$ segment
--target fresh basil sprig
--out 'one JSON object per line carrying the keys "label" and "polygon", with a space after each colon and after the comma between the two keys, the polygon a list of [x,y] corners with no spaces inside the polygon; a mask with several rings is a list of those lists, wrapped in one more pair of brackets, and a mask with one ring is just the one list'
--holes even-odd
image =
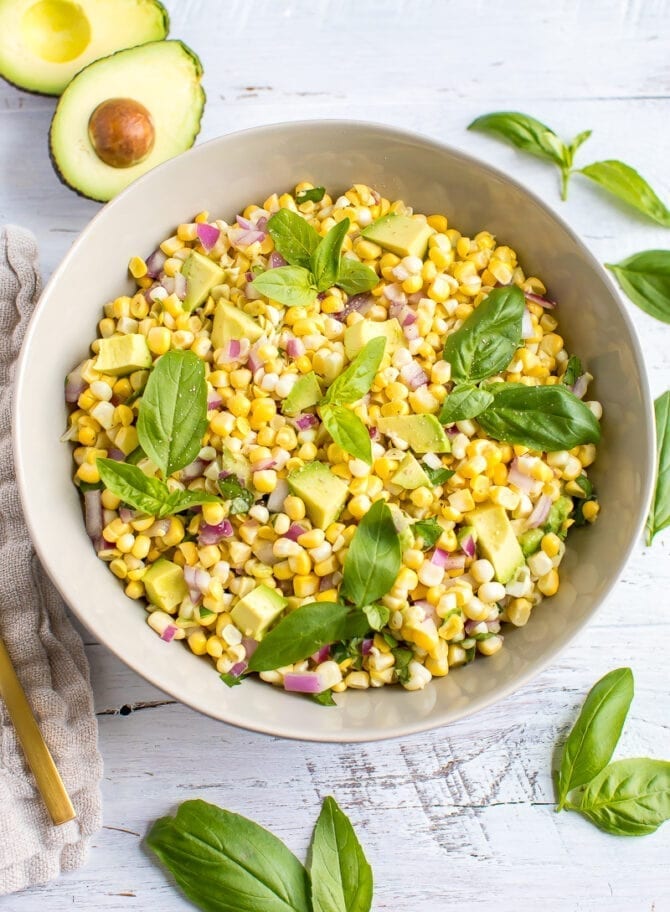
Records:
{"label": "fresh basil sprig", "polygon": [[599,423],[589,408],[563,385],[539,386],[511,383],[499,383],[488,387],[493,396],[493,401],[477,418],[479,425],[494,439],[508,443],[524,445],[534,450],[550,452],[569,449],[579,445],[599,442],[601,434]]}
{"label": "fresh basil sprig", "polygon": [[369,433],[365,425],[357,415],[345,406],[341,405],[328,404],[321,407],[319,412],[323,425],[338,446],[351,455],[367,463],[368,465],[372,463],[372,451]]}
{"label": "fresh basil sprig", "polygon": [[165,482],[159,479],[149,477],[137,466],[99,457],[96,462],[101,479],[105,487],[127,504],[144,513],[159,518],[172,515],[202,504],[221,502],[217,496],[201,491],[178,490],[171,492]]}
{"label": "fresh basil sprig", "polygon": [[140,403],[137,430],[140,446],[161,471],[164,479],[193,462],[201,447],[202,438],[207,426],[207,391],[204,362],[191,351],[169,351],[156,361],[150,374]]}
{"label": "fresh basil sprig", "polygon": [[302,266],[282,266],[262,272],[254,278],[252,285],[258,292],[287,306],[307,306],[315,300],[318,292],[312,273]]}
{"label": "fresh basil sprig", "polygon": [[508,366],[521,343],[523,315],[525,311],[525,297],[520,288],[514,285],[493,289],[456,331],[447,336],[442,357],[451,364],[452,377],[458,381],[476,381],[491,377]]}
{"label": "fresh basil sprig", "polygon": [[341,250],[343,242],[350,224],[349,218],[345,218],[331,229],[322,240],[313,255],[311,266],[318,292],[327,290],[335,284],[339,275]]}
{"label": "fresh basil sprig", "polygon": [[393,586],[401,566],[401,549],[398,535],[390,510],[383,500],[377,500],[360,521],[350,544],[345,560],[340,594],[358,607],[371,604],[384,596]]}
{"label": "fresh basil sprig", "polygon": [[618,198],[664,227],[670,227],[670,211],[660,199],[646,180],[632,167],[618,160],[606,160],[593,163],[582,168],[579,172],[601,186],[605,190]]}
{"label": "fresh basil sprig", "polygon": [[246,488],[236,476],[228,476],[218,480],[218,485],[222,498],[229,502],[229,515],[235,515],[247,513],[253,504],[255,499],[254,493],[248,488]]}
{"label": "fresh basil sprig", "polygon": [[379,278],[373,270],[360,261],[343,255],[340,261],[340,270],[336,284],[349,295],[354,295],[368,292],[378,284]]}
{"label": "fresh basil sprig", "polygon": [[581,361],[578,357],[573,355],[568,360],[567,366],[562,378],[562,383],[568,387],[572,387],[583,372]]}
{"label": "fresh basil sprig", "polygon": [[480,388],[470,383],[458,384],[454,389],[445,399],[439,418],[440,422],[446,425],[454,424],[456,422],[477,417],[483,411],[493,402],[494,397],[488,390]]}
{"label": "fresh basil sprig", "polygon": [[634,687],[632,671],[628,668],[620,668],[609,673],[594,685],[586,700],[564,747],[558,777],[558,811],[565,806],[569,792],[590,782],[609,762],[619,739],[633,696]]}
{"label": "fresh basil sprig", "polygon": [[309,871],[312,885],[312,897],[314,912],[370,912],[373,893],[373,880],[372,871],[349,819],[341,810],[332,797],[326,797],[313,833]]}
{"label": "fresh basil sprig", "polygon": [[670,391],[666,391],[654,402],[657,443],[657,462],[655,488],[651,507],[647,523],[647,544],[651,544],[653,539],[656,534],[670,525]]}
{"label": "fresh basil sprig", "polygon": [[307,189],[297,193],[295,198],[298,205],[307,202],[320,202],[324,197],[326,192],[324,187],[316,187]]}
{"label": "fresh basil sprig", "polygon": [[317,231],[310,225],[306,219],[288,209],[281,209],[268,220],[267,230],[273,240],[276,249],[289,264],[311,270],[313,256],[321,242],[321,238]]}
{"label": "fresh basil sprig", "polygon": [[635,254],[616,264],[605,264],[614,274],[621,288],[633,303],[652,316],[666,323],[670,323],[670,250],[649,250]]}
{"label": "fresh basil sprig", "polygon": [[412,529],[416,535],[421,537],[423,543],[422,550],[430,550],[436,543],[444,532],[443,528],[435,518],[428,518],[430,519],[420,520],[412,524]]}
{"label": "fresh basil sprig", "polygon": [[455,474],[455,470],[447,469],[443,467],[437,468],[435,469],[423,463],[422,468],[432,484],[436,486],[442,485]]}
{"label": "fresh basil sprig", "polygon": [[476,118],[467,128],[495,134],[509,141],[516,147],[522,150],[551,161],[558,166],[561,174],[561,196],[564,201],[567,197],[567,189],[576,151],[592,135],[590,130],[579,133],[571,143],[564,143],[552,129],[537,119],[519,112],[496,112]]}

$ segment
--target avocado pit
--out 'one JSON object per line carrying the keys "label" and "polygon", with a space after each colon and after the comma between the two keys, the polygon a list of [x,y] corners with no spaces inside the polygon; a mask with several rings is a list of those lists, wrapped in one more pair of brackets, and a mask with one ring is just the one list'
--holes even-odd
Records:
{"label": "avocado pit", "polygon": [[102,102],[93,112],[89,120],[88,129],[89,139],[97,156],[105,163],[114,168],[127,168],[142,162],[152,151],[155,140],[155,132],[150,113],[141,103],[129,98],[114,98]]}

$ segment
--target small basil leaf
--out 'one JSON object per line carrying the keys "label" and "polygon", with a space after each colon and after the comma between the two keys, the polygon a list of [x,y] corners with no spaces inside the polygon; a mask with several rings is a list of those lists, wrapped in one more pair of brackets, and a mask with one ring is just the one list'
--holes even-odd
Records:
{"label": "small basil leaf", "polygon": [[443,468],[434,469],[424,463],[423,462],[422,468],[432,484],[436,486],[442,485],[455,474],[454,470]]}
{"label": "small basil leaf", "polygon": [[340,265],[340,255],[343,242],[351,222],[347,217],[340,222],[332,227],[321,241],[312,257],[311,266],[318,291],[326,291],[336,283],[338,277]]}
{"label": "small basil leaf", "polygon": [[324,427],[336,443],[346,452],[368,464],[372,464],[372,451],[369,433],[365,425],[356,414],[344,406],[332,404],[327,404],[318,409]]}
{"label": "small basil leaf", "polygon": [[298,205],[309,201],[312,202],[320,202],[323,198],[326,192],[324,187],[314,187],[297,193],[295,198]]}
{"label": "small basil leaf", "polygon": [[647,524],[647,545],[651,543],[656,534],[670,525],[670,391],[666,391],[654,402],[657,442],[657,463],[655,488]]}
{"label": "small basil leaf", "polygon": [[242,675],[233,675],[229,673],[221,673],[219,676],[222,681],[230,688],[240,685],[242,682]]}
{"label": "small basil leaf", "polygon": [[670,818],[670,762],[647,758],[635,758],[616,761],[609,765],[587,785],[578,804],[569,806],[579,811],[601,829],[615,835],[639,836],[654,832],[659,826]]}
{"label": "small basil leaf", "polygon": [[562,378],[562,383],[568,387],[572,387],[583,372],[581,361],[578,357],[573,355],[569,358],[565,372]]}
{"label": "small basil leaf", "polygon": [[384,355],[386,341],[385,337],[377,337],[370,340],[341,374],[331,383],[323,400],[323,404],[350,404],[358,401],[370,391]]}
{"label": "small basil leaf", "polygon": [[387,625],[390,615],[390,610],[385,606],[377,603],[372,605],[366,605],[362,609],[369,623],[369,626],[375,631],[381,631]]}
{"label": "small basil leaf", "polygon": [[436,543],[444,532],[443,528],[435,518],[418,521],[412,524],[412,530],[416,536],[420,536],[423,542],[422,547],[422,551],[430,550]]}
{"label": "small basil leaf", "polygon": [[218,485],[221,495],[224,500],[229,501],[229,515],[235,515],[247,513],[255,501],[254,493],[243,485],[237,477],[233,476],[218,479]]}
{"label": "small basil leaf", "polygon": [[392,588],[401,566],[401,551],[399,539],[390,510],[383,500],[377,500],[361,520],[352,539],[345,559],[341,589],[341,595],[358,606],[368,605],[382,598]]}
{"label": "small basil leaf", "polygon": [[576,152],[581,146],[585,142],[589,139],[592,134],[592,130],[587,130],[578,134],[569,146],[570,154],[570,166],[571,166]]}
{"label": "small basil leaf", "polygon": [[328,689],[319,693],[310,695],[312,700],[322,706],[338,706],[333,695],[332,689]]}
{"label": "small basil leaf", "polygon": [[221,498],[215,495],[202,491],[178,490],[170,493],[168,498],[165,515],[179,512],[208,503],[220,503]]}
{"label": "small basil leaf", "polygon": [[594,415],[583,402],[576,397],[563,385],[529,387],[523,384],[499,383],[488,388],[494,395],[494,402],[476,418],[478,422],[487,434],[499,441],[524,445],[533,450],[551,452],[572,448],[581,444],[598,443],[600,439],[600,426]]}
{"label": "small basil leaf", "polygon": [[268,220],[267,227],[268,232],[272,238],[276,249],[290,265],[303,267],[307,270],[311,270],[311,259],[321,240],[319,234],[302,216],[287,209],[281,209]]}
{"label": "small basil leaf", "polygon": [[395,661],[394,669],[398,682],[402,684],[408,682],[410,677],[409,666],[414,657],[412,650],[401,647],[396,648],[391,648],[391,652],[394,657]]}
{"label": "small basil leaf", "polygon": [[472,384],[463,384],[457,386],[445,399],[439,418],[440,422],[447,425],[460,421],[474,418],[478,415],[494,401],[491,393]]}
{"label": "small basil leaf", "polygon": [[366,292],[372,290],[379,282],[379,277],[374,270],[358,260],[343,256],[340,262],[339,275],[336,284],[349,295],[353,295]]}
{"label": "small basil leaf", "polygon": [[158,479],[146,476],[142,470],[136,466],[104,458],[98,458],[96,462],[99,473],[104,486],[124,502],[148,515],[161,516],[167,507],[170,494],[166,484]]}
{"label": "small basil leaf", "polygon": [[311,912],[308,878],[304,867],[279,839],[253,821],[200,800],[191,800],[180,804],[175,817],[164,817],[155,822],[146,838],[146,843],[171,873],[188,898],[207,912],[293,912]]}
{"label": "small basil leaf", "polygon": [[442,357],[450,363],[454,379],[464,381],[485,379],[503,370],[508,366],[521,342],[523,316],[525,311],[525,298],[522,290],[515,285],[493,289],[456,331],[447,336]]}
{"label": "small basil leaf", "polygon": [[269,671],[303,660],[325,645],[350,638],[351,619],[352,609],[337,603],[325,602],[315,602],[302,606],[286,615],[263,637],[249,662],[248,671],[253,672]]}
{"label": "small basil leaf", "polygon": [[[589,478],[585,475],[582,475],[575,479],[575,483],[581,489],[585,498],[590,498],[593,493],[593,485]],[[574,495],[577,496],[583,496],[581,495]]]}
{"label": "small basil leaf", "polygon": [[140,446],[166,477],[190,464],[195,458],[201,447],[202,438],[207,426],[207,391],[204,362],[191,351],[169,351],[157,360],[150,374],[140,403],[137,429]]}
{"label": "small basil leaf", "polygon": [[313,834],[311,848],[311,860],[309,868],[312,888],[312,899],[314,912],[370,912],[373,892],[373,879],[372,872],[351,823],[332,797],[326,797]]}
{"label": "small basil leaf", "polygon": [[662,250],[650,250],[635,254],[617,264],[605,264],[613,272],[621,288],[630,300],[648,314],[666,323],[670,323],[670,251]]}
{"label": "small basil leaf", "polygon": [[607,160],[591,164],[581,169],[580,173],[584,175],[610,193],[665,227],[670,227],[670,211],[659,198],[647,181],[630,166],[620,161],[614,160]]}
{"label": "small basil leaf", "polygon": [[313,277],[310,271],[300,266],[281,266],[259,274],[251,283],[256,290],[267,297],[287,306],[306,306],[313,302],[317,295],[317,290],[313,282]]}
{"label": "small basil leaf", "polygon": [[587,783],[597,775],[609,762],[619,739],[633,696],[634,688],[632,671],[628,668],[620,668],[609,673],[596,683],[589,693],[578,718],[564,746],[558,777],[558,809],[563,809],[569,792]]}
{"label": "small basil leaf", "polygon": [[533,117],[517,112],[496,112],[476,118],[467,128],[495,134],[511,142],[515,147],[535,155],[551,160],[560,167],[564,162],[565,146],[553,131],[547,126]]}

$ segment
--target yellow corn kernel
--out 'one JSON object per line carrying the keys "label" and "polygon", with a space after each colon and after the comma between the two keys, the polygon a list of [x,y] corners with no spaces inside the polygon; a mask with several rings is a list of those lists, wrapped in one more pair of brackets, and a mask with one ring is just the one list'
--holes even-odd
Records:
{"label": "yellow corn kernel", "polygon": [[448,655],[448,646],[445,640],[441,638],[431,653],[426,659],[425,664],[426,669],[434,676],[438,677],[447,675],[449,670]]}
{"label": "yellow corn kernel", "polygon": [[438,633],[440,637],[446,641],[450,640],[455,636],[459,635],[463,632],[464,624],[463,617],[459,614],[452,614],[446,619],[439,629]]}
{"label": "yellow corn kernel", "polygon": [[433,501],[433,492],[428,487],[422,486],[411,491],[410,500],[418,507],[424,509],[429,507]]}
{"label": "yellow corn kernel", "polygon": [[561,542],[557,535],[553,533],[549,533],[544,535],[541,541],[541,547],[543,551],[548,557],[553,558],[560,552]]}
{"label": "yellow corn kernel", "polygon": [[97,484],[100,480],[100,476],[96,465],[85,462],[78,467],[76,474],[80,481],[91,484]]}
{"label": "yellow corn kernel", "polygon": [[169,351],[171,343],[171,331],[165,327],[154,327],[148,331],[147,343],[151,352],[156,355],[161,355]]}
{"label": "yellow corn kernel", "polygon": [[582,508],[582,512],[585,519],[590,523],[595,522],[600,510],[600,506],[598,502],[594,501],[587,501]]}
{"label": "yellow corn kernel", "polygon": [[297,437],[295,432],[291,427],[286,426],[279,429],[276,434],[275,441],[276,445],[290,452],[297,447]]}
{"label": "yellow corn kernel", "polygon": [[312,571],[312,562],[307,552],[304,550],[295,555],[289,556],[288,561],[290,569],[295,575],[306,576]]}
{"label": "yellow corn kernel", "polygon": [[266,423],[271,421],[276,415],[276,406],[274,400],[269,397],[254,400],[251,407],[250,422],[253,429],[255,424],[261,426]]}
{"label": "yellow corn kernel", "polygon": [[540,343],[540,350],[553,357],[554,357],[564,348],[564,341],[562,337],[555,333],[551,332],[544,335]]}
{"label": "yellow corn kernel", "polygon": [[275,490],[277,483],[277,473],[273,470],[265,470],[261,471],[253,472],[253,485],[259,493],[270,493]]}
{"label": "yellow corn kernel", "polygon": [[183,540],[185,532],[183,521],[178,517],[174,516],[170,518],[170,526],[167,533],[162,538],[163,544],[167,547],[172,547],[178,544]]}
{"label": "yellow corn kernel", "polygon": [[187,637],[188,646],[195,655],[204,655],[207,650],[207,635],[201,630],[196,630]]}
{"label": "yellow corn kernel", "polygon": [[195,543],[191,541],[187,542],[182,542],[178,547],[178,552],[183,555],[185,563],[191,566],[195,565],[197,563],[198,557],[197,547]]}
{"label": "yellow corn kernel", "polygon": [[[135,557],[141,560],[146,558],[151,548],[151,539],[145,535],[138,535],[134,540],[130,553]],[[119,550],[123,550],[120,547]]]}
{"label": "yellow corn kernel", "polygon": [[316,574],[294,576],[293,581],[293,587],[296,598],[304,598],[314,595],[318,590],[320,579]]}
{"label": "yellow corn kernel", "polygon": [[284,503],[284,510],[288,516],[293,521],[297,521],[301,520],[305,517],[306,511],[304,503],[302,499],[293,495],[286,496]]}
{"label": "yellow corn kernel", "polygon": [[212,635],[207,638],[206,645],[206,650],[207,654],[216,659],[220,658],[223,654],[223,645],[218,636]]}
{"label": "yellow corn kernel", "polygon": [[127,577],[128,571],[127,565],[125,563],[121,558],[116,558],[110,562],[109,566],[111,571],[116,577],[120,579],[124,579]]}
{"label": "yellow corn kernel", "polygon": [[547,597],[552,596],[558,591],[559,585],[559,578],[557,570],[554,568],[538,580],[537,586],[541,593]]}
{"label": "yellow corn kernel", "polygon": [[144,585],[139,580],[131,580],[126,586],[124,591],[129,598],[137,600],[143,597],[145,593]]}
{"label": "yellow corn kernel", "polygon": [[506,614],[509,622],[518,627],[525,626],[529,619],[532,608],[532,604],[528,599],[522,598],[511,599],[506,608]]}
{"label": "yellow corn kernel", "polygon": [[424,557],[422,551],[415,549],[409,549],[403,552],[403,564],[409,569],[414,571],[419,569],[423,565]]}
{"label": "yellow corn kernel", "polygon": [[237,417],[246,417],[249,413],[251,408],[251,404],[248,398],[240,393],[236,393],[228,401],[227,406],[230,412]]}
{"label": "yellow corn kernel", "polygon": [[360,519],[367,513],[371,506],[371,501],[366,495],[361,495],[352,498],[349,502],[348,509],[352,516],[356,519]]}
{"label": "yellow corn kernel", "polygon": [[423,286],[423,279],[421,275],[417,275],[411,276],[402,282],[403,291],[408,294],[413,294],[419,292]]}
{"label": "yellow corn kernel", "polygon": [[407,401],[401,400],[395,400],[385,403],[381,408],[381,415],[385,417],[393,417],[403,415],[408,415],[410,411],[410,407]]}
{"label": "yellow corn kernel", "polygon": [[136,449],[139,444],[138,434],[135,426],[121,427],[115,438],[115,446],[123,452],[127,456]]}
{"label": "yellow corn kernel", "polygon": [[448,223],[446,217],[440,214],[435,214],[427,217],[426,221],[430,227],[434,228],[439,233],[444,234],[448,228]]}
{"label": "yellow corn kernel", "polygon": [[428,288],[427,292],[427,296],[438,303],[443,303],[450,297],[450,287],[445,277],[438,275],[435,278]]}

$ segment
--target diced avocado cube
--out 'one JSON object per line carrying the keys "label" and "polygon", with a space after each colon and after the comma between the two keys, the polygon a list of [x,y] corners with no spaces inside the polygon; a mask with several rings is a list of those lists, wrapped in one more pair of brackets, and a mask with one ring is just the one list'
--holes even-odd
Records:
{"label": "diced avocado cube", "polygon": [[344,334],[344,346],[347,357],[351,360],[374,338],[383,337],[387,339],[383,357],[379,369],[387,368],[393,354],[397,349],[405,344],[405,338],[398,320],[394,319],[380,322],[364,319],[347,328]]}
{"label": "diced avocado cube", "polygon": [[482,556],[488,559],[493,564],[496,579],[502,584],[506,584],[513,578],[520,566],[524,565],[524,557],[519,543],[516,537],[504,508],[498,505],[491,505],[478,508],[468,514],[468,520],[474,528],[477,534],[478,549]]}
{"label": "diced avocado cube", "polygon": [[388,436],[397,437],[406,442],[417,453],[447,453],[451,451],[450,442],[436,416],[428,414],[414,415],[380,417],[377,421],[377,426],[380,432]]}
{"label": "diced avocado cube", "polygon": [[518,539],[523,555],[527,558],[535,553],[539,550],[544,533],[544,530],[540,528],[535,528],[527,530],[520,535]]}
{"label": "diced avocado cube", "polygon": [[152,358],[145,335],[140,334],[127,334],[99,340],[99,347],[97,359],[94,365],[94,369],[108,375],[115,376],[122,376],[151,366]]}
{"label": "diced avocado cube", "polygon": [[573,503],[570,497],[562,496],[553,503],[548,516],[547,522],[543,528],[545,532],[551,532],[558,535],[564,539],[568,531],[564,529],[564,524],[573,509]]}
{"label": "diced avocado cube", "polygon": [[254,342],[261,338],[263,331],[259,324],[242,310],[221,296],[216,302],[211,338],[214,350],[221,348],[229,341],[245,339]]}
{"label": "diced avocado cube", "polygon": [[263,585],[259,585],[245,596],[238,601],[231,611],[231,616],[235,624],[245,636],[260,640],[269,627],[279,616],[284,610],[288,603],[278,590]]}
{"label": "diced avocado cube", "polygon": [[184,262],[181,272],[186,279],[186,295],[182,305],[184,310],[190,312],[203,303],[207,298],[211,290],[214,286],[222,283],[224,278],[224,270],[210,259],[196,251],[192,251]]}
{"label": "diced avocado cube", "polygon": [[377,220],[362,231],[361,235],[387,250],[399,256],[416,256],[422,259],[425,255],[429,238],[434,231],[424,220],[410,216],[394,214],[389,214]]}
{"label": "diced avocado cube", "polygon": [[148,600],[162,610],[171,613],[182,601],[188,593],[188,588],[184,579],[183,570],[180,566],[166,559],[160,559],[149,567],[142,579]]}
{"label": "diced avocado cube", "polygon": [[337,476],[323,463],[317,461],[308,464],[289,473],[287,480],[292,494],[303,499],[308,517],[314,526],[324,530],[337,519],[345,503],[348,492],[348,485],[345,480]]}
{"label": "diced avocado cube", "polygon": [[299,377],[289,393],[284,400],[281,409],[283,414],[290,417],[295,416],[306,409],[315,405],[319,402],[323,395],[316,375],[312,370],[310,372]]}
{"label": "diced avocado cube", "polygon": [[418,461],[411,453],[406,453],[397,470],[391,478],[391,482],[407,490],[412,490],[422,486],[431,487],[430,480]]}

